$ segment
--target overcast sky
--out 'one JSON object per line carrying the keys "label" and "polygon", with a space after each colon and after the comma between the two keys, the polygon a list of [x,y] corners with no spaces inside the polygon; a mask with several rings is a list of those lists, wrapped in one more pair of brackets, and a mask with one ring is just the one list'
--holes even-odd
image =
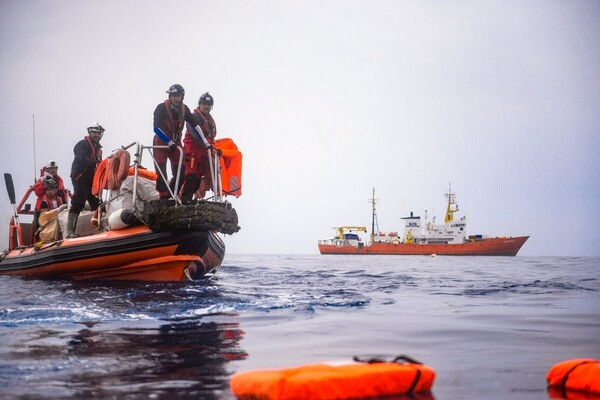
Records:
{"label": "overcast sky", "polygon": [[[402,216],[427,211],[442,221],[449,181],[468,220],[468,234],[531,236],[519,255],[600,255],[600,91],[600,2],[594,1],[255,1],[46,1],[0,0],[1,172],[12,172],[20,198],[43,163],[55,159],[68,188],[73,145],[86,134],[85,127],[96,120],[107,129],[102,143],[106,152],[136,140],[149,145],[152,139],[152,112],[172,83],[181,83],[186,90],[185,102],[193,109],[199,96],[207,90],[216,98],[213,112],[220,137],[232,137],[243,153],[243,196],[231,200],[239,215],[242,231],[225,239],[229,253],[317,253],[316,240],[331,236],[335,225],[370,225],[369,197],[375,186],[380,229],[402,231]],[[2,182],[0,247],[7,247],[7,221],[13,211]],[[31,115],[35,115],[35,156]]]}

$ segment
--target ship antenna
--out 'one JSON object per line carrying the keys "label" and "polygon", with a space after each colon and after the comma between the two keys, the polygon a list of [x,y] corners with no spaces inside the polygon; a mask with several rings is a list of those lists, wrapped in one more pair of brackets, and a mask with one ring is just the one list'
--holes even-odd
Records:
{"label": "ship antenna", "polygon": [[376,202],[378,201],[375,197],[375,188],[373,188],[372,197],[373,198],[369,199],[369,200],[372,206],[372,216],[371,243],[374,243],[375,232],[379,233],[378,223],[376,211]]}
{"label": "ship antenna", "polygon": [[455,199],[455,193],[452,193],[451,189],[451,185],[449,181],[449,188],[448,193],[444,196],[447,198],[448,202],[447,209],[445,217],[445,223],[448,224],[448,223],[453,221],[454,219],[454,213],[455,213],[460,210],[459,209]]}
{"label": "ship antenna", "polygon": [[35,116],[33,113],[32,117],[32,121],[33,139],[33,151],[34,171],[34,184],[37,180],[37,173],[36,168],[37,170],[36,150],[35,128]]}

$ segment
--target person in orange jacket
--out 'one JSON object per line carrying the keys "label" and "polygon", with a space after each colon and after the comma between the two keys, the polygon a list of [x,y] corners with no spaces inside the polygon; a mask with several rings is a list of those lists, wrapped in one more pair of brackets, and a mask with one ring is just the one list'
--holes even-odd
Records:
{"label": "person in orange jacket", "polygon": [[65,205],[68,201],[68,197],[69,191],[65,188],[63,179],[58,174],[58,165],[55,160],[51,160],[41,168],[41,176],[35,184],[34,187],[34,192],[38,198],[36,204],[36,209],[38,208],[43,196],[46,194],[44,185],[46,181],[51,180],[55,183],[57,195],[61,198],[62,201]]}
{"label": "person in orange jacket", "polygon": [[[208,189],[212,187],[212,182],[210,174],[209,159],[209,150],[213,149],[214,141],[217,132],[215,120],[210,113],[214,104],[214,98],[207,92],[199,97],[198,106],[194,111],[193,116],[204,134],[205,142],[197,136],[189,125],[184,138],[184,152],[185,178],[182,195],[182,200],[191,200],[194,194],[200,187],[202,194]],[[211,146],[205,145],[207,141]]]}
{"label": "person in orange jacket", "polygon": [[42,197],[40,201],[39,206],[36,207],[36,211],[42,213],[59,207],[64,204],[62,198],[58,195],[58,191],[57,184],[53,180],[49,179],[44,181],[44,187],[45,193]]}
{"label": "person in orange jacket", "polygon": [[[194,119],[190,110],[183,102],[185,91],[183,87],[178,84],[174,84],[167,90],[168,98],[162,103],[158,104],[154,112],[153,126],[155,135],[153,142],[153,146],[168,146],[168,149],[154,149],[154,157],[160,171],[156,184],[156,188],[160,195],[161,200],[169,198],[169,188],[177,196],[183,184],[184,171],[180,171],[179,182],[178,187],[175,187],[177,176],[178,165],[180,158],[180,153],[178,148],[181,144],[181,133],[185,122],[189,124],[193,134],[199,137],[206,147],[212,146],[206,139],[204,133],[200,127],[198,122]],[[167,176],[167,159],[171,164],[172,178],[168,184],[166,180]]]}

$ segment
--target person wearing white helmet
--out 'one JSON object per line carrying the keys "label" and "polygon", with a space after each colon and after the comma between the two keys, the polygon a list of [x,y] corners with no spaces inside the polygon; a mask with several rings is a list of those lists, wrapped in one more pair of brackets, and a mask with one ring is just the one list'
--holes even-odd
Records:
{"label": "person wearing white helmet", "polygon": [[77,237],[75,231],[79,214],[83,209],[87,200],[93,212],[99,207],[100,200],[91,193],[92,189],[93,180],[96,168],[102,159],[102,147],[99,142],[103,136],[105,129],[98,123],[96,122],[87,127],[88,134],[74,146],[74,159],[72,164],[70,177],[72,181],[74,191],[69,212],[65,235],[68,238]]}
{"label": "person wearing white helmet", "polygon": [[166,179],[167,175],[167,159],[171,164],[172,177],[168,185],[159,172],[156,187],[161,199],[166,199],[170,197],[169,192],[169,188],[177,196],[183,184],[184,171],[182,170],[179,177],[179,185],[175,189],[176,176],[180,157],[181,135],[185,122],[189,123],[193,128],[195,134],[203,139],[206,147],[211,146],[201,129],[198,123],[194,118],[189,108],[183,102],[185,91],[183,87],[178,84],[173,84],[166,92],[169,98],[156,106],[154,113],[153,126],[155,135],[153,142],[153,146],[164,146],[169,145],[169,149],[154,149],[154,157],[159,168]]}

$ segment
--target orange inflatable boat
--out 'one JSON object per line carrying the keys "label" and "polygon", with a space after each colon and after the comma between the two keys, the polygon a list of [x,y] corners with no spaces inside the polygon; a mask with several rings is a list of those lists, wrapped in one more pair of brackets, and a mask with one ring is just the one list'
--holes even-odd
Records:
{"label": "orange inflatable boat", "polygon": [[551,398],[582,399],[588,399],[590,394],[595,394],[594,398],[600,399],[600,361],[595,359],[581,358],[561,362],[553,366],[547,374],[548,388]]}
{"label": "orange inflatable boat", "polygon": [[435,376],[434,370],[406,356],[400,356],[389,362],[380,362],[376,359],[364,362],[328,363],[317,363],[281,369],[270,369],[242,372],[233,375],[230,382],[231,389],[238,399],[243,400],[257,399],[266,400],[330,400],[370,398],[426,392],[431,389]]}

